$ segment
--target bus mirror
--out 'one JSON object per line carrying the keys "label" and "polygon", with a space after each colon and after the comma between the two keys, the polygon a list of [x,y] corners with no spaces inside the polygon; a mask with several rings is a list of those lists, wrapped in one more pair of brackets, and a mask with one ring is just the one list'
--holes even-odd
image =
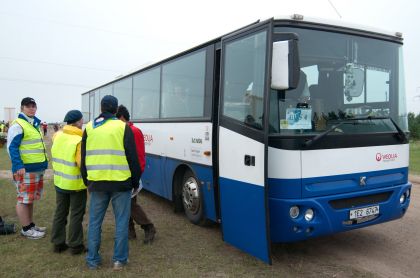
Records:
{"label": "bus mirror", "polygon": [[300,69],[299,62],[297,42],[297,39],[290,40],[273,42],[272,69],[271,89],[282,90],[293,89],[297,87],[299,78]]}
{"label": "bus mirror", "polygon": [[364,85],[364,73],[363,69],[357,67],[353,64],[352,63],[348,63],[345,68],[344,75],[344,93],[348,101],[351,101],[353,97],[358,97],[362,94]]}

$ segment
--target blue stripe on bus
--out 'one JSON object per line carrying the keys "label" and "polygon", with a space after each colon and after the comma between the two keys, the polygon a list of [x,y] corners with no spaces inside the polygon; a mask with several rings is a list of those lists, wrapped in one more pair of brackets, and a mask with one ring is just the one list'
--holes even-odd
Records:
{"label": "blue stripe on bus", "polygon": [[190,162],[181,161],[176,159],[153,155],[146,155],[146,168],[142,176],[143,185],[145,189],[154,193],[164,198],[172,201],[172,185],[174,173],[178,166],[184,164],[190,167],[200,182],[204,201],[204,216],[213,221],[217,221],[216,217],[215,198],[213,178],[213,170],[212,166],[206,166]]}
{"label": "blue stripe on bus", "polygon": [[[332,195],[357,191],[363,191],[369,189],[384,187],[399,184],[407,183],[408,173],[408,167],[404,167],[402,168],[391,169],[385,170],[357,173],[309,178],[301,179],[278,179],[270,178],[268,179],[269,187],[269,196],[273,198],[287,199],[294,198],[305,198],[319,196]],[[366,177],[366,186],[360,186],[360,177]]]}

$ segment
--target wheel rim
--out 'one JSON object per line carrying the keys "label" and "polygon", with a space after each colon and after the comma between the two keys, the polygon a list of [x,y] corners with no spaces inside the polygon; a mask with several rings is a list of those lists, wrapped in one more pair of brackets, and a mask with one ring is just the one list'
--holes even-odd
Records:
{"label": "wheel rim", "polygon": [[189,177],[184,183],[182,191],[184,208],[193,214],[197,213],[200,207],[200,201],[199,190],[197,181],[193,177]]}

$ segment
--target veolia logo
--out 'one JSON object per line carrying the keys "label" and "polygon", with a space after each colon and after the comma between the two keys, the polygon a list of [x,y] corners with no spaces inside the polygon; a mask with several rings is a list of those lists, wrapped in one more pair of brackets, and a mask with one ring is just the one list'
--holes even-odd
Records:
{"label": "veolia logo", "polygon": [[376,155],[376,159],[378,162],[382,160],[384,162],[393,161],[398,158],[398,157],[397,153],[384,153],[386,154],[381,153],[377,153]]}

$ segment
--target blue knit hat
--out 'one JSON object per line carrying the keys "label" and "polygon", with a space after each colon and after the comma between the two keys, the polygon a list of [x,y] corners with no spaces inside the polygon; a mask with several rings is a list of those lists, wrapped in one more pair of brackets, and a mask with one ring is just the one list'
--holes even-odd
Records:
{"label": "blue knit hat", "polygon": [[67,124],[71,124],[76,122],[83,118],[83,114],[78,110],[71,110],[65,115],[64,122],[67,122]]}

